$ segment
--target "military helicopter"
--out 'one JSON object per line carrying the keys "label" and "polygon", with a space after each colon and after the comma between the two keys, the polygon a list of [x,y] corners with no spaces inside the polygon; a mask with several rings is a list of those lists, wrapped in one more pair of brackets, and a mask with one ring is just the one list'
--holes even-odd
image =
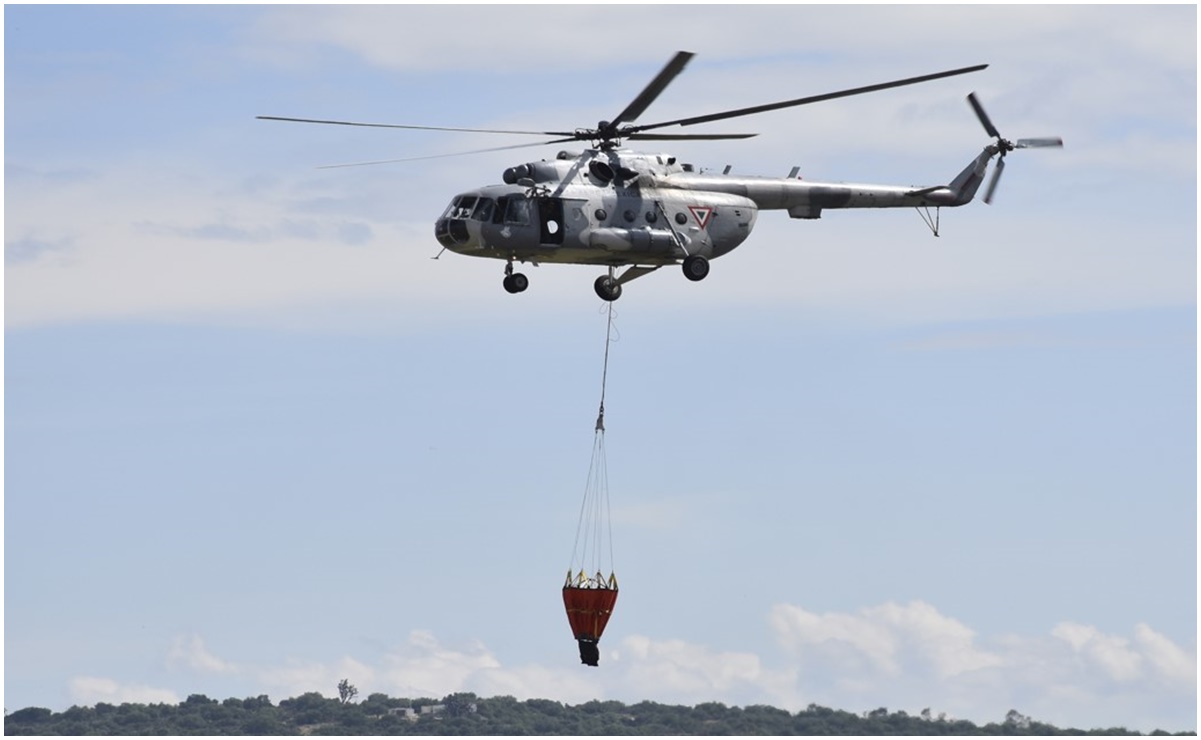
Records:
{"label": "military helicopter", "polygon": [[[583,151],[560,151],[555,159],[523,163],[504,170],[501,184],[481,187],[455,196],[435,225],[435,237],[444,248],[460,254],[505,260],[503,287],[511,294],[526,291],[530,281],[513,263],[565,263],[604,266],[608,270],[594,281],[595,293],[607,302],[620,298],[624,284],[667,265],[680,265],[687,280],[701,281],[710,273],[710,261],[735,249],[749,237],[760,210],[785,210],[792,219],[817,219],[825,209],[916,207],[930,228],[938,234],[937,208],[962,206],[973,200],[993,157],[999,157],[983,199],[990,203],[1004,167],[1004,156],[1016,149],[1063,146],[1060,137],[1007,140],[1000,135],[973,93],[967,100],[989,136],[994,139],[948,184],[924,187],[814,182],[798,179],[796,167],[784,178],[705,173],[669,154],[637,152],[622,147],[623,141],[723,140],[751,138],[750,133],[649,133],[656,129],[691,126],[920,83],[984,70],[984,64],[763,105],[649,124],[634,123],[695,56],[680,50],[624,110],[594,127],[565,131],[524,131],[441,127],[266,116],[259,119],[320,124],[479,133],[551,136],[551,140],[463,152],[467,154],[576,142],[589,144]],[[335,166],[356,166],[434,158],[415,157]]]}

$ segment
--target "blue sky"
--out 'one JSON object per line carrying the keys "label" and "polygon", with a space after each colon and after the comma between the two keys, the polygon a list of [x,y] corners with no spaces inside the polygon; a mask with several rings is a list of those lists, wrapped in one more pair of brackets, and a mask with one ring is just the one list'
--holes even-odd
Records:
{"label": "blue sky", "polygon": [[[346,676],[365,694],[439,697],[458,690],[583,702],[590,698],[932,711],[984,723],[1012,709],[1060,725],[1196,730],[1196,11],[1193,6],[909,8],[654,6],[639,9],[643,27],[665,29],[660,42],[601,43],[614,7],[14,6],[5,7],[5,707],[41,706],[325,692]],[[511,142],[449,133],[349,130],[254,121],[261,114],[456,126],[553,129],[591,125],[620,111],[678,48],[699,54],[642,119],[664,120],[981,63],[992,67],[972,76],[745,119],[728,129],[761,133],[747,142],[686,143],[670,151],[699,165],[820,180],[932,185],[947,182],[988,142],[963,98],[974,89],[1006,137],[1063,135],[1065,149],[1012,153],[995,202],[945,210],[938,239],[909,211],[827,213],[817,222],[763,212],[751,238],[695,285],[666,270],[629,284],[617,308],[605,415],[616,568],[623,589],[595,671],[579,666],[560,600],[592,445],[606,319],[587,267],[530,267],[531,289],[512,297],[500,287],[503,263],[438,254],[431,224],[456,192],[499,180],[503,168],[555,153],[536,149],[368,168],[317,170],[324,164],[458,151]],[[573,28],[530,45],[530,28]]]}

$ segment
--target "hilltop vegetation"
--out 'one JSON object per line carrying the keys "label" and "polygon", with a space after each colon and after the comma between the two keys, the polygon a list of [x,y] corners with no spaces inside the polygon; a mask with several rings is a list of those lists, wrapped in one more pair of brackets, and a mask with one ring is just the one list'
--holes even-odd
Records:
{"label": "hilltop vegetation", "polygon": [[1030,719],[1013,710],[1000,722],[978,726],[970,722],[937,717],[927,710],[916,716],[881,708],[860,715],[813,705],[795,714],[762,704],[743,708],[710,702],[690,707],[645,702],[629,705],[615,701],[595,701],[573,706],[541,699],[521,701],[509,696],[481,698],[469,693],[455,693],[439,700],[394,698],[376,692],[360,702],[352,701],[358,691],[345,682],[339,685],[340,699],[331,699],[314,692],[273,704],[267,696],[219,701],[195,694],[180,704],[98,704],[93,707],[72,707],[60,713],[36,706],[19,710],[5,716],[5,735],[415,735],[855,735],[1036,735],[1081,734],[1138,735],[1121,727],[1102,730],[1061,729]]}

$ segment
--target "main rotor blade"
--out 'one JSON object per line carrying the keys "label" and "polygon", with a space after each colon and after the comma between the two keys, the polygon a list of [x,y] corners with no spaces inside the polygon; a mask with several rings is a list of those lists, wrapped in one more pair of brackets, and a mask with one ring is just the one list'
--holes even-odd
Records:
{"label": "main rotor blade", "polygon": [[519,130],[507,130],[448,127],[357,122],[333,120],[313,119],[272,116],[255,116],[259,120],[268,120],[333,125],[386,128],[477,133],[515,134],[551,136],[574,136],[574,132],[523,131]]}
{"label": "main rotor blade", "polygon": [[626,108],[615,118],[610,123],[615,125],[621,122],[633,122],[659,96],[670,82],[679,74],[694,55],[693,52],[679,51],[658,74]]}
{"label": "main rotor blade", "polygon": [[626,136],[631,133],[674,125],[686,126],[749,115],[877,91],[929,81],[978,71],[988,68],[987,63],[958,69],[840,91],[740,109],[646,125],[627,127]]}
{"label": "main rotor blade", "polygon": [[643,133],[635,133],[624,137],[628,140],[662,141],[677,140],[717,140],[748,139],[759,135],[754,133],[734,134],[665,134]]}
{"label": "main rotor blade", "polygon": [[316,169],[328,169],[367,166],[444,158],[499,151],[523,148],[536,147],[576,141],[575,137],[552,140],[481,149],[449,153],[395,159],[336,164],[320,166]]}
{"label": "main rotor blade", "polygon": [[1000,135],[981,105],[973,92],[968,94],[967,99],[989,136],[995,138],[1000,138]]}
{"label": "main rotor blade", "polygon": [[995,168],[991,179],[987,187],[983,200],[985,204],[991,204],[993,196],[1004,168],[1004,158],[999,159]]}

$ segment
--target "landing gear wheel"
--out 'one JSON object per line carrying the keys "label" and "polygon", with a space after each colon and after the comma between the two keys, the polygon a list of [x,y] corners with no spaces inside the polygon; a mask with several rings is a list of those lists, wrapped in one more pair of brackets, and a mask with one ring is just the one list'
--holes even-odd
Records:
{"label": "landing gear wheel", "polygon": [[704,257],[700,255],[690,255],[683,260],[683,270],[685,277],[692,281],[699,281],[704,279],[709,273],[710,268],[708,260]]}
{"label": "landing gear wheel", "polygon": [[503,281],[503,285],[506,291],[512,294],[523,292],[528,288],[529,282],[527,277],[521,273],[514,273],[505,277]]}
{"label": "landing gear wheel", "polygon": [[594,286],[597,295],[604,300],[611,302],[616,300],[622,295],[622,287],[614,278],[607,275],[602,275],[595,281]]}

